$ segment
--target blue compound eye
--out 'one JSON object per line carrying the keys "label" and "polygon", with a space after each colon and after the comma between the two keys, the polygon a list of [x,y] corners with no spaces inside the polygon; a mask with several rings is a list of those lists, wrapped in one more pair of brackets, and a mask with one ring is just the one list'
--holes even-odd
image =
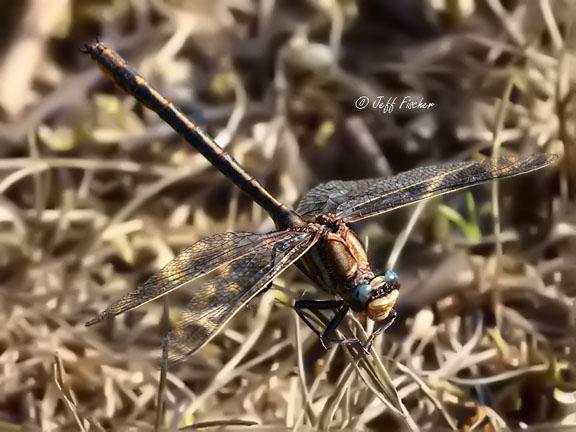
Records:
{"label": "blue compound eye", "polygon": [[384,281],[387,285],[395,287],[395,286],[399,286],[400,283],[398,275],[393,271],[389,270],[385,272],[384,277]]}
{"label": "blue compound eye", "polygon": [[352,299],[355,304],[356,308],[364,308],[370,298],[373,288],[368,284],[359,284],[354,287],[351,294]]}

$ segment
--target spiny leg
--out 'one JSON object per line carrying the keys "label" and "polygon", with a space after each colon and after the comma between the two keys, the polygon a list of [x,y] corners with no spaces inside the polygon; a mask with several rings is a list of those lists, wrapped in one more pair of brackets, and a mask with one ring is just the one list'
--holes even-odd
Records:
{"label": "spiny leg", "polygon": [[343,306],[344,302],[340,300],[329,300],[325,301],[317,300],[299,300],[294,303],[293,308],[299,316],[304,322],[318,337],[321,341],[321,342],[325,349],[326,347],[322,340],[322,334],[314,325],[303,311],[303,309],[312,310],[331,310],[339,308]]}
{"label": "spiny leg", "polygon": [[393,323],[397,316],[397,312],[392,308],[389,314],[383,321],[376,323],[376,327],[368,339],[365,348],[369,352],[371,350],[374,339],[380,334],[386,331]]}
{"label": "spiny leg", "polygon": [[[361,346],[364,352],[367,352],[361,342],[357,338],[339,339],[334,335],[338,327],[348,312],[349,308],[342,300],[330,300],[326,301],[312,300],[300,300],[295,302],[294,308],[298,314],[309,328],[318,336],[323,347],[327,350],[326,341],[346,345],[357,344]],[[322,334],[316,329],[301,309],[316,310],[332,310],[337,309],[335,314],[326,327]]]}
{"label": "spiny leg", "polygon": [[343,300],[297,300],[294,304],[294,308],[299,309],[317,310],[336,309],[341,307],[345,304]]}
{"label": "spiny leg", "polygon": [[298,315],[311,330],[321,339],[322,335],[320,331],[316,329],[314,325],[307,316],[301,309],[295,308],[294,309]]}

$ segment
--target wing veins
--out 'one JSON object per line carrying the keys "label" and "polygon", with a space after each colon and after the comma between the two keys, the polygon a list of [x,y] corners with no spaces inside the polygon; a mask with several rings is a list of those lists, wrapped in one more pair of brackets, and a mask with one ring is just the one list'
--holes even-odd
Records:
{"label": "wing veins", "polygon": [[[283,236],[274,237],[280,233],[288,233],[280,231],[261,235],[256,241],[250,241],[250,245],[236,244],[231,248],[218,253],[206,260],[215,264],[207,270],[200,269],[186,278],[186,271],[183,266],[181,270],[165,274],[170,266],[177,266],[193,248],[201,243],[209,244],[210,240],[217,239],[219,235],[201,240],[183,250],[160,270],[143,283],[117,300],[85,324],[89,326],[108,318],[139,307],[158,299],[190,283],[199,278],[207,276],[221,268],[247,256],[253,253],[255,247],[261,247],[271,242],[276,243]],[[232,240],[245,240],[258,235],[253,233],[224,233],[228,235],[239,234]],[[239,248],[242,253],[223,261],[218,261],[224,254]],[[171,286],[162,287],[168,277],[173,280],[186,279]],[[141,297],[149,290],[153,290],[159,286],[161,291],[153,295]],[[203,257],[201,254],[202,250],[198,250],[196,259],[200,261]]]}
{"label": "wing veins", "polygon": [[[227,322],[231,320],[241,308],[266,287],[269,283],[303,255],[314,245],[319,238],[310,234],[292,247],[284,251],[279,261],[275,262],[273,255],[259,270],[260,271],[270,265],[268,271],[254,281],[242,281],[245,275],[219,275],[214,277],[212,284],[219,282],[218,279],[222,279],[228,283],[245,282],[251,283],[247,286],[241,286],[235,297],[239,300],[234,302],[223,302],[215,307],[210,307],[199,314],[195,303],[189,303],[175,327],[169,334],[169,347],[171,344],[173,349],[169,349],[169,359],[171,363],[177,362],[192,354],[211,340]],[[253,251],[251,261],[258,260],[259,252]],[[247,264],[248,268],[253,264]],[[252,274],[251,270],[247,274]]]}
{"label": "wing veins", "polygon": [[[518,158],[512,157],[502,157],[495,161],[488,159],[481,161],[472,161],[466,164],[434,176],[428,177],[397,189],[378,195],[378,190],[372,191],[373,196],[366,201],[353,203],[360,200],[361,195],[355,199],[351,196],[349,201],[345,201],[336,212],[336,216],[347,222],[353,222],[387,212],[426,199],[439,196],[497,179],[511,177],[533,171],[544,167],[552,163],[557,159],[557,155],[549,154],[540,154],[529,157]],[[400,198],[405,190],[420,188],[428,183],[432,184],[439,183],[434,188],[422,191],[407,199],[406,202],[386,203],[386,199],[396,195]],[[456,179],[452,184],[448,183],[443,185],[441,180],[449,176],[465,175],[468,169],[471,176],[479,177],[473,180],[465,179]],[[385,186],[385,182],[406,174],[402,173],[390,178],[382,179],[381,187]],[[376,182],[362,192],[371,193],[370,189],[378,187],[378,182]],[[382,208],[375,207],[370,209],[370,205],[378,206],[378,201],[381,201]],[[441,166],[421,167],[432,169],[441,169]],[[408,174],[420,168],[416,168],[406,172]]]}
{"label": "wing veins", "polygon": [[[413,183],[404,187],[400,189],[396,189],[379,196],[375,196],[369,200],[366,201],[349,208],[344,209],[347,213],[349,211],[351,212],[356,209],[374,202],[391,196],[396,195],[401,193],[407,189],[411,188],[430,182],[435,181],[440,178],[445,177],[449,175],[453,175],[460,171],[475,165],[472,162],[464,166],[460,167],[453,170],[442,173],[430,178]],[[415,198],[417,199],[404,205],[407,205],[421,200],[425,198]],[[421,195],[425,195],[428,191],[424,191]],[[363,191],[369,190],[369,189],[369,188]],[[484,181],[489,181],[487,180],[481,180]],[[470,184],[471,186],[475,184]]]}

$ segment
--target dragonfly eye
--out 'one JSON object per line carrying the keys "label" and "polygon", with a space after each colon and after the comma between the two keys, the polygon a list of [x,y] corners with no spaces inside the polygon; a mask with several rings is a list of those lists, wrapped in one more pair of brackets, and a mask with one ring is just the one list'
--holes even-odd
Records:
{"label": "dragonfly eye", "polygon": [[399,294],[400,282],[398,275],[393,271],[388,270],[384,275],[374,278],[370,283],[373,294],[365,310],[370,318],[375,321],[382,321],[388,317],[397,300]]}
{"label": "dragonfly eye", "polygon": [[384,281],[390,288],[395,289],[399,289],[400,283],[400,281],[398,275],[393,271],[389,270],[385,272],[384,277]]}
{"label": "dragonfly eye", "polygon": [[373,287],[369,284],[360,284],[355,286],[352,290],[351,294],[351,298],[353,303],[353,309],[361,311],[364,311],[373,291]]}

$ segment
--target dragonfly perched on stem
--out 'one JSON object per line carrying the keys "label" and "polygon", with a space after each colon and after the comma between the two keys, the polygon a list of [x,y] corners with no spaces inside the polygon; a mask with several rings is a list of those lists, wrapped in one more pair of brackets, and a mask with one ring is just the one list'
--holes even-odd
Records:
{"label": "dragonfly perched on stem", "polygon": [[[275,223],[277,230],[269,233],[231,232],[218,234],[187,247],[161,270],[139,286],[115,302],[86,324],[90,325],[160,298],[202,276],[207,276],[206,282],[190,293],[190,301],[168,337],[170,361],[182,360],[202,347],[249,301],[268,286],[273,279],[294,263],[322,289],[338,298],[329,301],[306,300],[295,301],[294,308],[307,324],[319,335],[322,342],[357,343],[354,339],[338,340],[335,335],[339,325],[350,310],[366,315],[377,323],[376,334],[390,325],[396,314],[393,308],[399,295],[400,284],[398,276],[391,269],[379,276],[372,271],[364,248],[349,224],[422,200],[495,179],[526,173],[545,167],[558,159],[554,154],[539,154],[523,157],[508,156],[493,160],[455,162],[416,168],[389,178],[378,178],[355,181],[333,181],[317,186],[304,195],[295,211],[278,201],[252,176],[208,135],[154,89],[114,51],[98,41],[83,48],[116,85],[155,112],[219,170],[267,211]],[[334,310],[334,316],[322,332],[318,331],[306,317],[305,309]]]}

